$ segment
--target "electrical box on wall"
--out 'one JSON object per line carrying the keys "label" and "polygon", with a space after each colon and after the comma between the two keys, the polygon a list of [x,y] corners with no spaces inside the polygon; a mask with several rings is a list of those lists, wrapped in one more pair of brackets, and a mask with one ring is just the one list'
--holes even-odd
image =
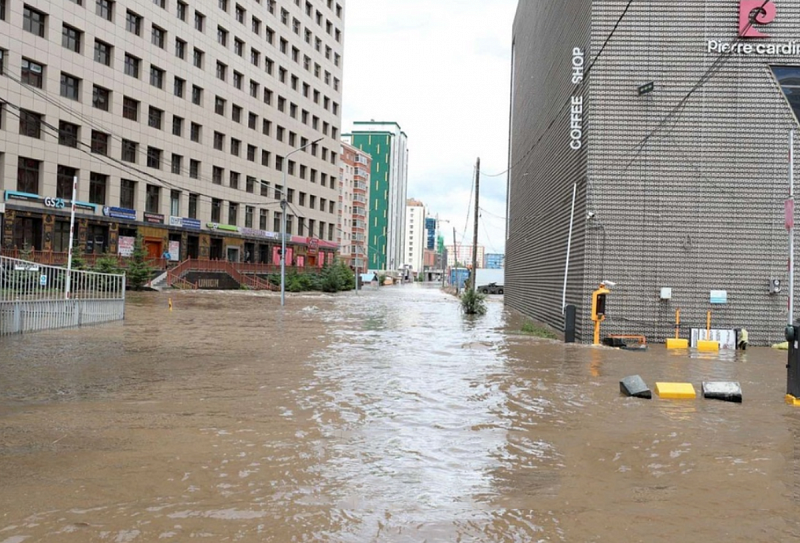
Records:
{"label": "electrical box on wall", "polygon": [[669,287],[662,287],[660,293],[660,299],[663,300],[670,300],[672,297],[672,289]]}
{"label": "electrical box on wall", "polygon": [[769,294],[776,294],[781,292],[781,280],[776,278],[771,278],[769,281]]}

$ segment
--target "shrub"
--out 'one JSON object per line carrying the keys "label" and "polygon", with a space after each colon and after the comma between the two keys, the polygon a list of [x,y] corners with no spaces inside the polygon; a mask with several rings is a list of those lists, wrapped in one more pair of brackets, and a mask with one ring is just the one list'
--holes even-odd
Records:
{"label": "shrub", "polygon": [[485,295],[471,289],[467,289],[461,296],[461,307],[465,314],[472,315],[483,315],[486,311]]}
{"label": "shrub", "polygon": [[146,261],[147,253],[144,247],[143,237],[138,233],[134,244],[132,256],[127,269],[127,278],[130,288],[134,290],[141,290],[150,278],[152,271]]}

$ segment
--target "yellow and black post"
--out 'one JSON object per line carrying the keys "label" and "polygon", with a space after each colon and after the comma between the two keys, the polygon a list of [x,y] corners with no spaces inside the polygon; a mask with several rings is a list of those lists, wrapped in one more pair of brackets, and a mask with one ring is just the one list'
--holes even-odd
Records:
{"label": "yellow and black post", "polygon": [[793,325],[787,325],[785,335],[788,345],[787,382],[787,391],[785,399],[788,404],[800,407],[800,348],[797,347],[800,340],[800,321],[795,321]]}
{"label": "yellow and black post", "polygon": [[594,345],[600,345],[600,323],[605,320],[606,306],[606,297],[610,292],[604,283],[601,283],[598,289],[593,292],[592,297],[592,312],[591,317],[594,322]]}

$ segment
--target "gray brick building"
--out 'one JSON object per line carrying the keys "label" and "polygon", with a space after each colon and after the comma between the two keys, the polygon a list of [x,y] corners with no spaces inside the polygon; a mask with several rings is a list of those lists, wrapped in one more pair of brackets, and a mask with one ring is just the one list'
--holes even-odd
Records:
{"label": "gray brick building", "polygon": [[[788,195],[788,132],[798,124],[791,105],[800,103],[792,88],[800,88],[800,32],[800,3],[784,1],[717,0],[704,2],[601,0],[520,0],[513,29],[506,280],[506,303],[526,314],[560,329],[563,325],[562,302],[573,187],[577,192],[565,302],[578,307],[578,333],[581,341],[591,341],[591,293],[603,279],[615,281],[602,333],[640,333],[657,342],[672,335],[675,310],[681,308],[685,338],[691,326],[705,327],[706,311],[713,310],[713,328],[747,328],[753,345],[780,341],[787,316],[787,267],[788,237],[784,225],[784,201]],[[727,302],[711,304],[711,290],[727,292]],[[784,287],[780,293],[770,293],[770,279],[779,279]],[[660,299],[664,286],[672,289],[671,299]]]}

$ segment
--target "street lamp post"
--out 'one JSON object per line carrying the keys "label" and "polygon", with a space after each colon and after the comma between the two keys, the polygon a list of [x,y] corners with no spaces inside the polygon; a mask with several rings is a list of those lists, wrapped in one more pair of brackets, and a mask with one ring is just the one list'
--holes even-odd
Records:
{"label": "street lamp post", "polygon": [[282,210],[281,233],[282,244],[281,253],[281,306],[285,306],[285,270],[286,250],[287,198],[288,191],[287,188],[287,166],[289,156],[304,149],[309,146],[317,143],[324,138],[321,137],[290,152],[284,157],[282,167],[282,197],[280,205]]}

